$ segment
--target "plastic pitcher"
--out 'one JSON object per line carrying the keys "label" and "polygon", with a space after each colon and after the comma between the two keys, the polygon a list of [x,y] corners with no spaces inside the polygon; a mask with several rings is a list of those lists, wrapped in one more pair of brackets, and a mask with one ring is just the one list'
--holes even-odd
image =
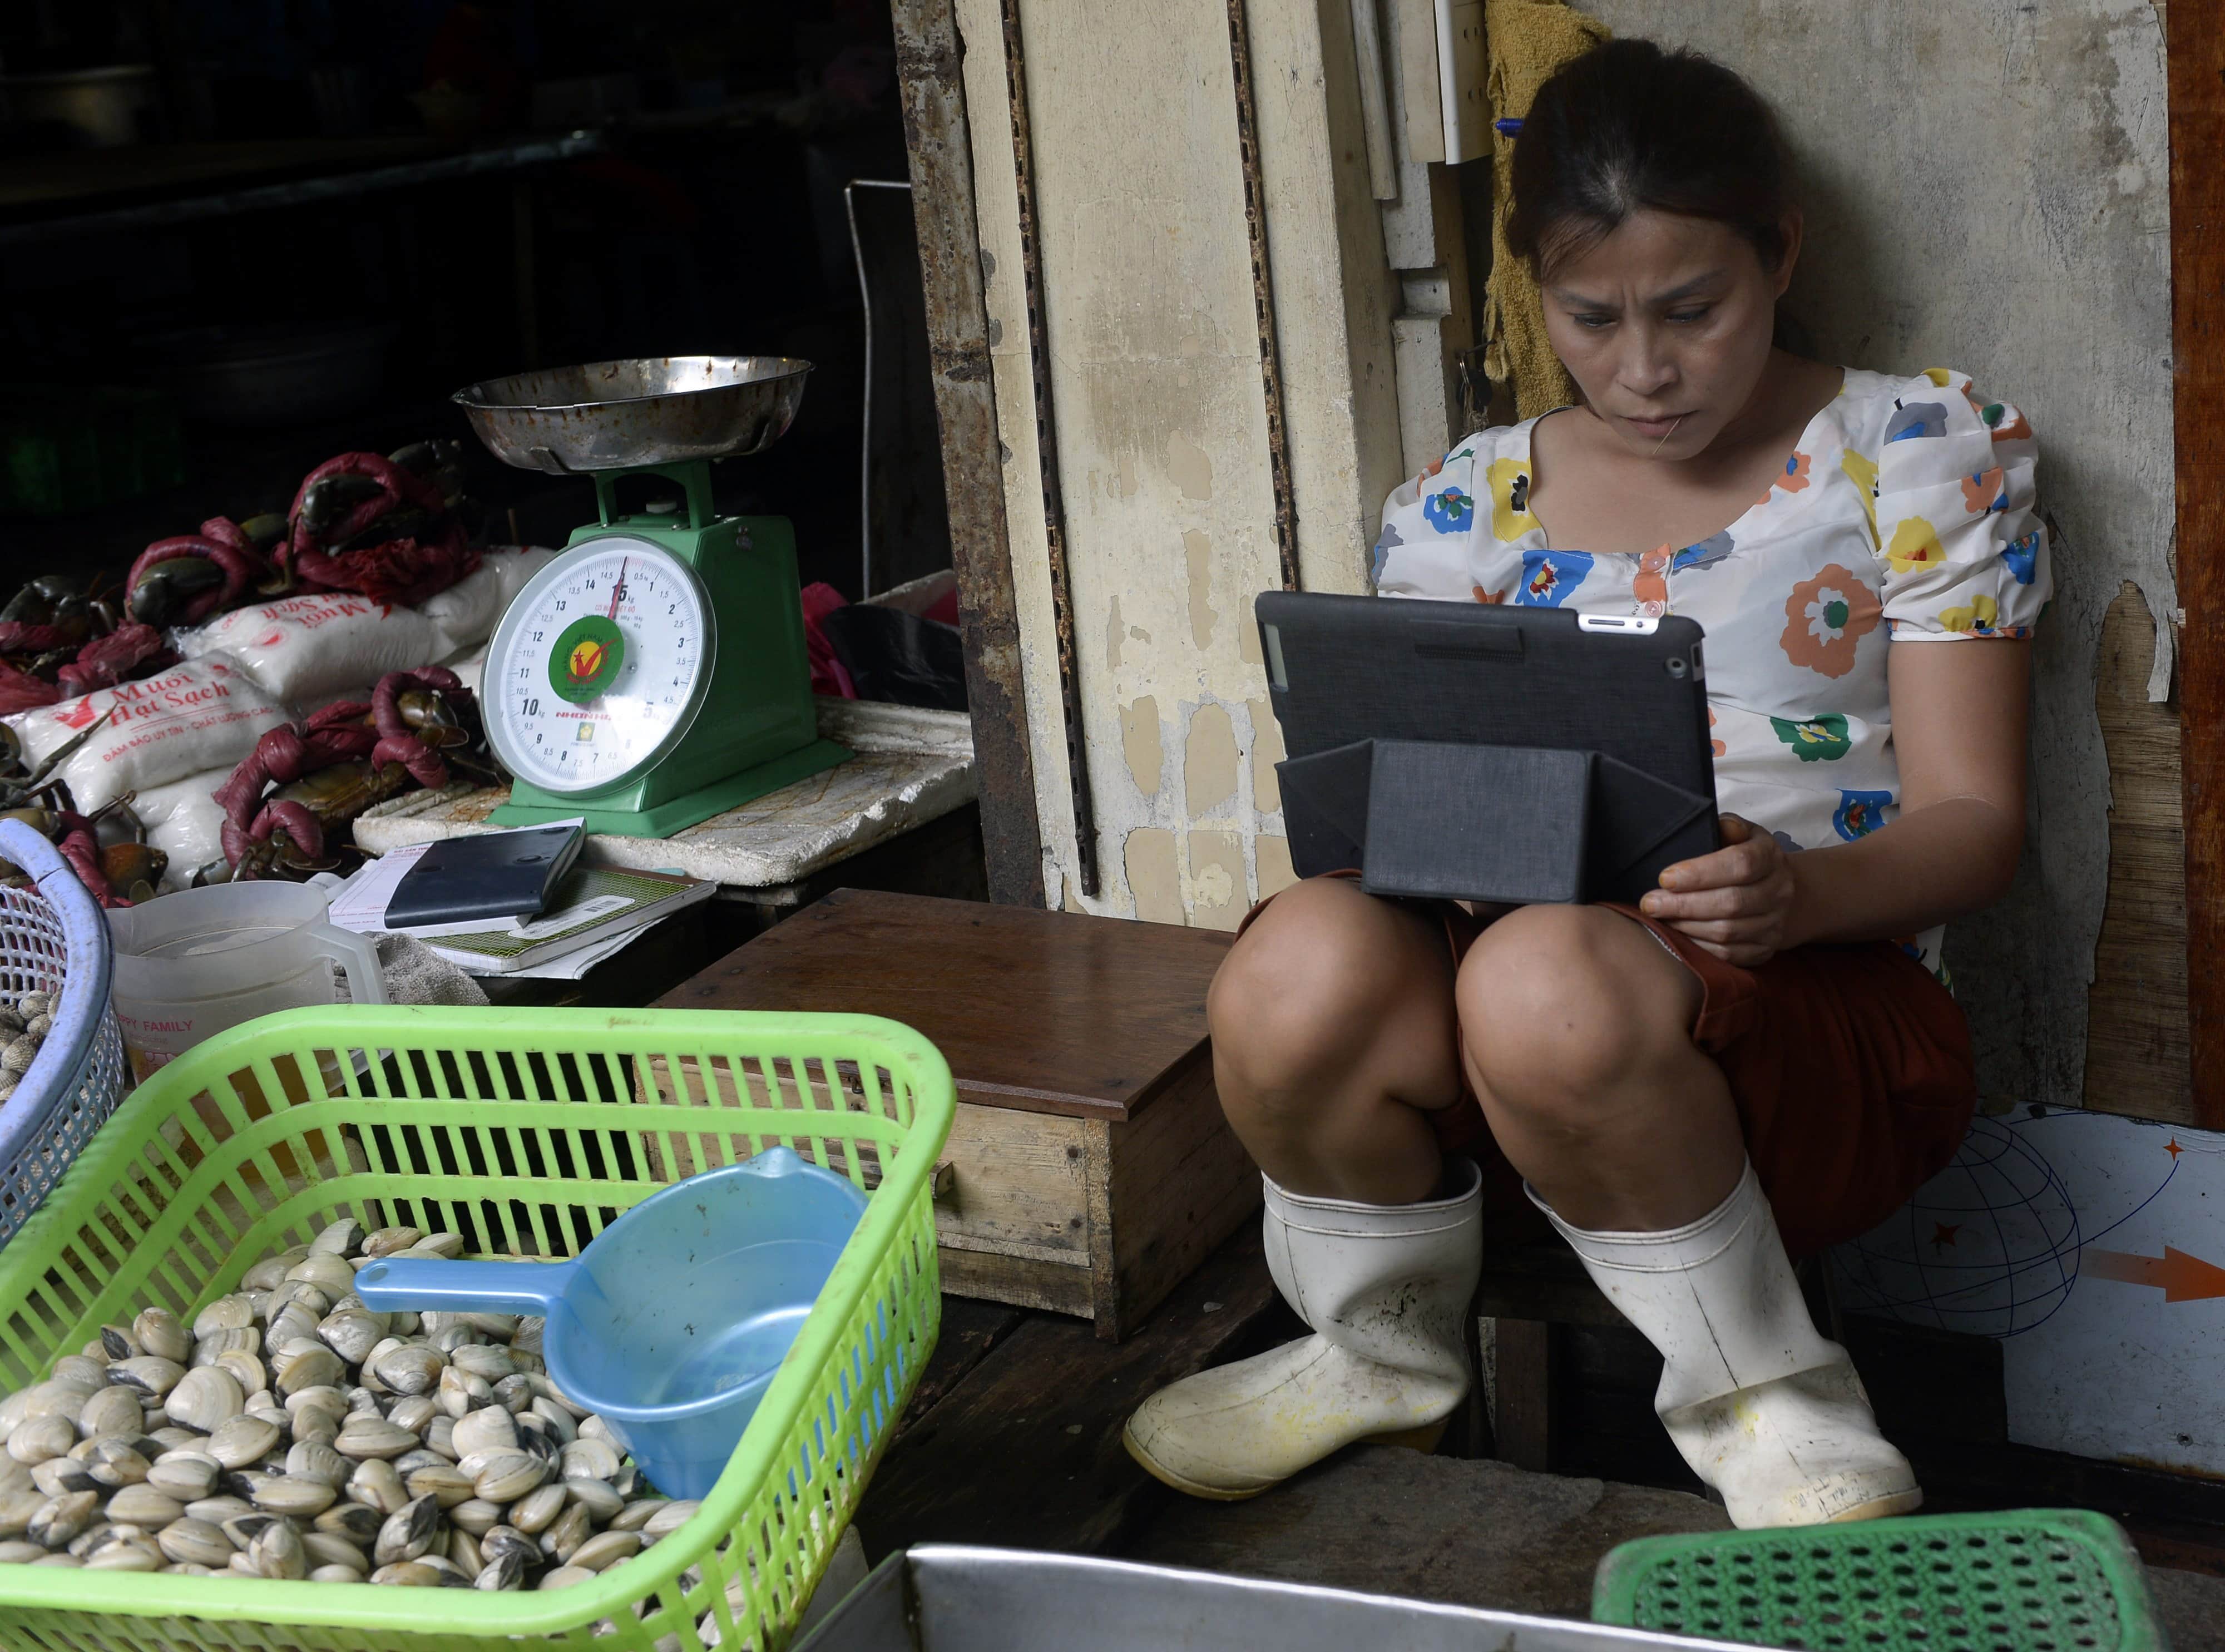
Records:
{"label": "plastic pitcher", "polygon": [[777,1147],[734,1166],[692,1176],[652,1195],[613,1222],[575,1261],[552,1263],[381,1259],[356,1272],[355,1294],[371,1309],[494,1312],[547,1316],[542,1346],[549,1377],[570,1400],[596,1412],[660,1492],[681,1499],[708,1495],[867,1206],[866,1196],[849,1182]]}
{"label": "plastic pitcher", "polygon": [[326,922],[328,895],[310,885],[260,881],[181,891],[108,915],[114,946],[113,1002],[137,1081],[213,1034],[267,1014],[301,1007],[329,1007],[334,1003],[333,966],[344,969],[350,997],[357,1004],[386,1003],[375,946],[369,939]]}

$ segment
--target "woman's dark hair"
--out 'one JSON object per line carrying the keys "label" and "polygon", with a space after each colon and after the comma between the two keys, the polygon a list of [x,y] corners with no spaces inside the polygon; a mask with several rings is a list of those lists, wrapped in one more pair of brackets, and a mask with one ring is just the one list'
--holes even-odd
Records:
{"label": "woman's dark hair", "polygon": [[1790,171],[1775,116],[1759,95],[1736,73],[1689,49],[1669,53],[1650,41],[1610,41],[1565,66],[1542,85],[1524,120],[1512,155],[1508,246],[1537,269],[1555,264],[1603,238],[1635,212],[1648,209],[1725,223],[1753,245],[1765,268],[1775,269],[1785,250],[1782,221],[1791,204]]}

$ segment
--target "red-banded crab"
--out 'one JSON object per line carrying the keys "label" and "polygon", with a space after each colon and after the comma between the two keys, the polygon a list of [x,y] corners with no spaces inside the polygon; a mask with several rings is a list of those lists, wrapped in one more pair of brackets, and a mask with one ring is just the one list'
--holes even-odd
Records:
{"label": "red-banded crab", "polygon": [[[14,732],[0,724],[0,817],[22,821],[50,839],[103,906],[121,906],[153,897],[167,869],[168,857],[144,841],[145,829],[132,807],[136,794],[126,792],[88,814],[79,813],[68,788],[57,771],[109,720],[105,716],[55,749],[36,767],[27,767]],[[0,881],[19,881],[25,875],[10,863],[0,862]]]}
{"label": "red-banded crab", "polygon": [[432,668],[391,674],[381,680],[369,705],[352,701],[330,706],[302,723],[268,732],[214,795],[227,816],[222,832],[225,858],[194,872],[194,884],[276,877],[297,881],[343,866],[352,848],[345,829],[364,810],[415,787],[434,788],[449,783],[451,764],[480,778],[493,779],[497,772],[485,756],[476,702],[452,671]]}
{"label": "red-banded crab", "polygon": [[124,605],[131,619],[153,626],[193,625],[251,600],[301,592],[349,591],[382,601],[416,604],[476,570],[480,554],[472,541],[484,521],[480,506],[464,493],[460,444],[435,440],[411,444],[390,454],[345,453],[314,468],[301,484],[288,511],[247,518],[211,517],[194,533],[157,541],[140,554],[126,579]]}
{"label": "red-banded crab", "polygon": [[95,586],[88,591],[64,575],[43,575],[26,584],[0,611],[0,715],[52,704],[152,673],[177,661],[160,632],[144,623],[119,623],[113,607]]}

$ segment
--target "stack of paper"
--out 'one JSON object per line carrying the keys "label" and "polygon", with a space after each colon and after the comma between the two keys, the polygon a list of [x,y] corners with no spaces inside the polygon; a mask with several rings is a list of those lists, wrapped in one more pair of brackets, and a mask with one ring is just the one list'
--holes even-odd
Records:
{"label": "stack of paper", "polygon": [[395,888],[430,845],[402,847],[366,864],[333,894],[328,919],[339,927],[371,934],[390,933],[411,935],[469,973],[525,978],[576,979],[637,939],[653,924],[713,894],[715,884],[670,874],[602,868],[574,868],[559,882],[546,909],[538,915],[420,927],[389,927],[385,913]]}

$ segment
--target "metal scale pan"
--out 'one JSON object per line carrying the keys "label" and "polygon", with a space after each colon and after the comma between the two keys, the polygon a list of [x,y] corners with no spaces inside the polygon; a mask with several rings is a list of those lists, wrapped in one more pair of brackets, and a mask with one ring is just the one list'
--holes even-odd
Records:
{"label": "metal scale pan", "polygon": [[490,451],[510,465],[560,475],[614,471],[755,454],[785,434],[800,404],[811,364],[789,358],[759,356],[687,356],[610,361],[534,371],[472,384],[455,392],[452,399],[463,408],[475,433]]}

